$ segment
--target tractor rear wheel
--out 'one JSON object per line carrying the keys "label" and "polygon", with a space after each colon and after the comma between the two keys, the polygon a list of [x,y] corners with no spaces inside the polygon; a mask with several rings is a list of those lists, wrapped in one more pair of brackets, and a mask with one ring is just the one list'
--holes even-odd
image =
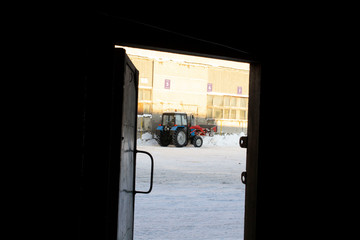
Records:
{"label": "tractor rear wheel", "polygon": [[186,134],[184,130],[180,128],[178,128],[173,135],[173,139],[172,137],[173,142],[176,147],[183,147],[187,145],[187,138]]}

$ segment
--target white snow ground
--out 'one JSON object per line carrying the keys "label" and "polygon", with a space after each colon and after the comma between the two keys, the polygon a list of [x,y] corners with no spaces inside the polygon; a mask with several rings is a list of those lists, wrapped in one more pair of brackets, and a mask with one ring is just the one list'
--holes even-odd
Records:
{"label": "white snow ground", "polygon": [[[245,170],[246,150],[239,147],[239,137],[244,134],[209,137],[205,137],[202,148],[196,148],[191,145],[180,149],[174,146],[162,147],[157,144],[150,134],[145,134],[137,142],[137,149],[147,151],[153,155],[155,163],[153,191],[149,195],[137,194],[135,204],[134,240],[203,240],[238,240],[243,239],[245,186],[241,182],[240,178],[241,172]],[[147,190],[149,185],[150,163],[149,157],[143,154],[137,154],[137,170],[136,189],[140,191]]]}

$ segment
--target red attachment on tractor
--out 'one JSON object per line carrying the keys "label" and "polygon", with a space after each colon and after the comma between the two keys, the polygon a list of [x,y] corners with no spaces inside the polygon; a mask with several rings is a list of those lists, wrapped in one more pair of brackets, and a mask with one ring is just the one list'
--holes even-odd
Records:
{"label": "red attachment on tractor", "polygon": [[198,131],[198,134],[195,135],[204,135],[202,136],[206,135],[206,132],[204,131],[205,129],[200,127],[199,125],[196,125],[189,128],[192,130]]}
{"label": "red attachment on tractor", "polygon": [[212,126],[207,125],[202,127],[203,126],[197,125],[193,126],[190,127],[191,132],[194,132],[195,130],[195,135],[199,135],[204,136],[211,133],[212,132],[216,132],[217,130],[216,126],[212,125]]}

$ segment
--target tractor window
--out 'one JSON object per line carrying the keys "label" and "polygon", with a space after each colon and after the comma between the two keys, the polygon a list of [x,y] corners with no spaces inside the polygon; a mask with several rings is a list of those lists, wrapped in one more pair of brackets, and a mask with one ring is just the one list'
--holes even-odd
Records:
{"label": "tractor window", "polygon": [[182,125],[187,126],[187,116],[185,115],[181,115],[182,119]]}
{"label": "tractor window", "polygon": [[181,118],[182,115],[175,115],[175,123],[176,125],[181,126],[182,125],[181,120],[182,116]]}
{"label": "tractor window", "polygon": [[174,115],[163,115],[163,121],[162,125],[165,126],[174,126],[175,122],[174,124]]}

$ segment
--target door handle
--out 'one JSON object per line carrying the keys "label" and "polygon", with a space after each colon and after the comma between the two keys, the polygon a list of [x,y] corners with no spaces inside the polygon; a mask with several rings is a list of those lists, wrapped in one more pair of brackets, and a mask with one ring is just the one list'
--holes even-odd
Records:
{"label": "door handle", "polygon": [[148,194],[152,191],[153,185],[153,178],[154,166],[154,162],[153,158],[151,154],[145,151],[136,150],[136,153],[141,153],[145,154],[149,156],[151,160],[151,167],[150,182],[150,186],[148,191],[134,191],[135,193]]}
{"label": "door handle", "polygon": [[243,184],[246,184],[247,176],[247,172],[245,171],[243,172],[242,172],[241,176],[241,180]]}

